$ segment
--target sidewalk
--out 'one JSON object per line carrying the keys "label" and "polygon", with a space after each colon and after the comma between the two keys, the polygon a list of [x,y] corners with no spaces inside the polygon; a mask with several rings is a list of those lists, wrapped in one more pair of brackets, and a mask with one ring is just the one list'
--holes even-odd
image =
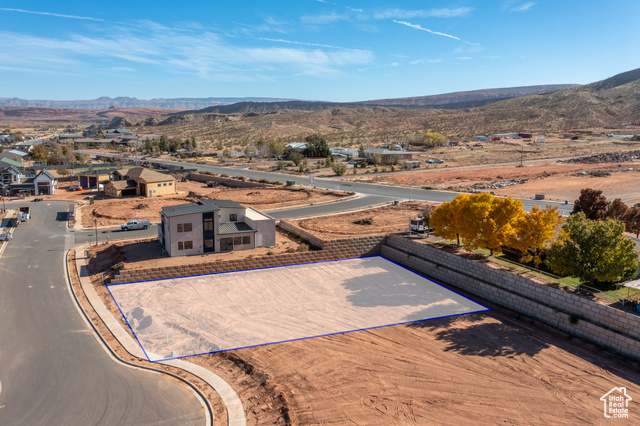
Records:
{"label": "sidewalk", "polygon": [[[4,230],[8,225],[14,213],[14,210],[8,209],[7,209],[5,214],[1,222],[0,223],[0,229],[4,234]],[[3,241],[0,247],[0,257],[1,257],[5,250],[7,245],[8,245],[8,241]],[[6,229],[9,231],[9,235],[13,234],[15,228],[10,228],[12,229]]]}
{"label": "sidewalk", "polygon": [[[95,290],[90,280],[86,264],[85,250],[82,246],[76,248],[76,266],[83,290],[90,303],[113,335],[130,354],[142,359],[148,359],[140,346],[121,326],[104,304]],[[246,426],[246,419],[242,403],[238,395],[232,387],[220,377],[207,369],[179,359],[157,362],[185,370],[207,382],[220,396],[226,408],[228,417],[228,425],[239,426]]]}

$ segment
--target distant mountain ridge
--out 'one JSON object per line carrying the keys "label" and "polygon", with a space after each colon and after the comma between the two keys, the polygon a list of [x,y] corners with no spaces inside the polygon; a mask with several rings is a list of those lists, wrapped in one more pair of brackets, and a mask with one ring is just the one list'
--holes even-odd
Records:
{"label": "distant mountain ridge", "polygon": [[92,100],[68,100],[64,101],[48,100],[27,100],[16,98],[0,98],[0,107],[55,108],[106,110],[114,106],[120,108],[161,108],[191,110],[205,110],[209,112],[226,114],[241,113],[262,113],[288,109],[313,111],[333,107],[390,106],[413,108],[444,108],[453,109],[479,106],[505,99],[532,94],[570,88],[580,86],[573,84],[561,84],[559,85],[544,85],[465,91],[426,96],[353,102],[336,102],[310,101],[279,98],[249,97],[225,97],[157,99],[144,100],[128,97],[102,97]]}
{"label": "distant mountain ridge", "polygon": [[126,97],[102,97],[92,100],[68,100],[64,101],[48,100],[27,100],[16,98],[0,98],[0,106],[13,107],[61,108],[105,110],[113,106],[120,108],[157,108],[180,109],[201,109],[216,105],[226,105],[241,102],[262,102],[289,101],[293,99],[253,97],[220,97],[198,98],[179,98],[169,99],[159,98],[147,100],[141,100],[136,98]]}

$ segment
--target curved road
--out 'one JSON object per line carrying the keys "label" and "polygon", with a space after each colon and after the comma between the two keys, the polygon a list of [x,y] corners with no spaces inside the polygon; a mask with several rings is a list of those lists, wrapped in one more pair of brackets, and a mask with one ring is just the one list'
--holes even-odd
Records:
{"label": "curved road", "polygon": [[29,205],[33,212],[33,219],[18,226],[0,261],[0,425],[25,426],[48,425],[205,425],[204,409],[192,390],[183,383],[166,375],[130,368],[114,361],[98,341],[77,310],[67,288],[63,261],[66,250],[74,245],[73,236],[66,228],[66,213],[69,203],[59,202],[30,203],[26,202],[7,203],[7,208],[15,209],[22,205]]}

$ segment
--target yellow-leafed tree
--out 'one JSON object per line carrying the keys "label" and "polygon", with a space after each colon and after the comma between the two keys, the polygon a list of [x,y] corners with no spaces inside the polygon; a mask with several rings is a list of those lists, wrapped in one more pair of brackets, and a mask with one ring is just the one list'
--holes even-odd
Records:
{"label": "yellow-leafed tree", "polygon": [[464,227],[461,233],[464,247],[468,249],[485,248],[490,250],[492,255],[495,252],[501,252],[501,246],[507,243],[514,231],[514,226],[520,216],[524,214],[521,201],[510,198],[500,198],[487,193],[481,193],[470,196],[467,204],[462,212]]}
{"label": "yellow-leafed tree", "polygon": [[444,203],[433,212],[431,222],[436,236],[449,239],[457,238],[467,250],[471,250],[479,248],[486,248],[490,250],[500,252],[501,246],[507,243],[514,231],[515,224],[524,213],[521,201],[510,198],[505,199],[496,197],[488,193],[482,193],[471,195],[463,194],[459,195],[450,203]]}
{"label": "yellow-leafed tree", "polygon": [[564,221],[557,208],[549,206],[542,210],[537,206],[533,206],[530,212],[520,216],[515,225],[515,230],[509,242],[509,246],[522,252],[525,255],[520,259],[524,262],[529,262],[533,261],[537,268],[542,261],[541,256],[544,251],[554,239],[558,228]]}
{"label": "yellow-leafed tree", "polygon": [[436,208],[431,215],[430,226],[434,228],[434,235],[440,237],[450,240],[456,239],[459,246],[461,244],[460,236],[464,220],[461,215],[462,207],[468,203],[469,194],[460,194],[455,199],[450,202],[445,202]]}

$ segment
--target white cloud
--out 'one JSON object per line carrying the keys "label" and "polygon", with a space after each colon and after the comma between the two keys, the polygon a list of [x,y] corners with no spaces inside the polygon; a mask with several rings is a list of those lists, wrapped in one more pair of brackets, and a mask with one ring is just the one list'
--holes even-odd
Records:
{"label": "white cloud", "polygon": [[258,40],[268,41],[275,42],[290,44],[301,45],[316,47],[323,47],[335,49],[355,50],[359,50],[358,49],[354,49],[339,47],[331,45],[320,44],[303,42],[294,41],[283,39],[262,38],[258,38]]}
{"label": "white cloud", "polygon": [[430,64],[441,63],[443,62],[443,59],[439,58],[437,59],[422,59],[411,61],[410,64],[417,65],[417,64],[428,63]]}
{"label": "white cloud", "polygon": [[30,11],[21,9],[5,8],[0,8],[0,10],[5,11],[25,13],[32,14],[42,15],[72,19],[87,20],[104,22],[104,19],[71,15],[61,14],[48,12]]}
{"label": "white cloud", "polygon": [[461,7],[453,9],[447,8],[423,10],[412,10],[390,9],[375,13],[374,12],[373,19],[399,19],[422,18],[449,18],[460,17],[468,15],[473,9],[468,7]]}
{"label": "white cloud", "polygon": [[10,63],[16,67],[29,67],[82,72],[97,66],[105,69],[110,67],[119,71],[129,71],[131,63],[147,64],[164,72],[192,75],[208,80],[227,81],[251,81],[270,78],[275,74],[280,75],[300,73],[320,75],[330,75],[343,72],[347,68],[355,65],[360,66],[372,63],[375,59],[373,53],[369,51],[279,39],[269,40],[294,45],[290,47],[259,47],[235,43],[235,39],[229,39],[207,31],[195,32],[184,32],[151,23],[141,25],[103,29],[102,33],[90,36],[73,34],[62,37],[41,37],[9,32],[0,32],[0,55],[6,63]]}
{"label": "white cloud", "polygon": [[329,24],[341,21],[345,21],[350,19],[350,16],[347,14],[340,14],[333,12],[335,13],[316,15],[306,15],[301,17],[300,21],[305,24],[318,25]]}
{"label": "white cloud", "polygon": [[537,3],[533,2],[523,2],[515,0],[506,0],[503,4],[501,8],[502,11],[515,12],[527,12]]}
{"label": "white cloud", "polygon": [[476,43],[472,43],[461,39],[461,38],[448,34],[428,29],[416,24],[412,24],[408,22],[404,21],[393,20],[393,22],[413,28],[419,30],[431,33],[432,34],[450,38],[454,39],[466,44],[472,45],[476,45]]}

